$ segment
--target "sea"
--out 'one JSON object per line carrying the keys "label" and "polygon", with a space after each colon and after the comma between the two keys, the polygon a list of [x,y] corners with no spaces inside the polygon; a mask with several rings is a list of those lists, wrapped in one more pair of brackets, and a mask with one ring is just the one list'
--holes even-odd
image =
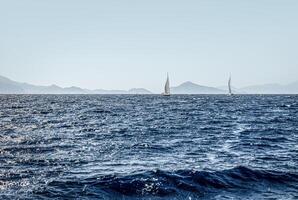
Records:
{"label": "sea", "polygon": [[167,97],[159,95],[0,95],[0,199],[144,199],[263,199],[298,199],[298,95],[174,95]]}

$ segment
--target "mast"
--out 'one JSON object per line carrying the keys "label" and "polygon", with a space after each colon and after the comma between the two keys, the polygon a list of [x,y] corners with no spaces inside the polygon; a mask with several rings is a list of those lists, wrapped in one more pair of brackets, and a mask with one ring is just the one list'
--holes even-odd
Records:
{"label": "mast", "polygon": [[231,74],[228,81],[228,82],[229,95],[232,95],[231,82]]}

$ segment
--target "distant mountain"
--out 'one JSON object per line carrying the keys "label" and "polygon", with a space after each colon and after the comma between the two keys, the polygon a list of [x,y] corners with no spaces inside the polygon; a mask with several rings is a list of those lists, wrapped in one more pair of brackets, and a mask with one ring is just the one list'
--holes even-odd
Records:
{"label": "distant mountain", "polygon": [[97,89],[95,90],[91,90],[90,93],[95,94],[128,94],[128,92],[124,90],[107,90],[101,89]]}
{"label": "distant mountain", "polygon": [[20,84],[18,83],[13,81],[5,77],[1,76],[0,77],[0,93],[8,94],[23,93],[24,93],[24,89],[18,85]]}
{"label": "distant mountain", "polygon": [[[232,90],[234,94],[298,94],[298,81],[290,84],[285,85],[277,84],[272,84],[254,85],[241,88],[238,88],[232,87]],[[196,84],[188,81],[176,87],[172,87],[170,91],[174,94],[227,94],[228,91],[227,86],[221,86],[216,88],[214,87],[209,87]]]}
{"label": "distant mountain", "polygon": [[225,94],[226,92],[226,91],[213,87],[204,86],[193,83],[189,81],[185,82],[176,87],[172,87],[171,89],[171,93],[174,94]]}
{"label": "distant mountain", "polygon": [[254,85],[241,88],[239,89],[249,94],[298,94],[298,82],[296,82],[289,84],[285,85],[277,84],[272,84]]}
{"label": "distant mountain", "polygon": [[109,90],[99,89],[93,90],[89,90],[89,93],[96,94],[153,94],[152,92],[146,89],[142,88],[133,88],[127,91],[128,90]]}
{"label": "distant mountain", "polygon": [[143,88],[133,88],[129,90],[128,93],[133,94],[151,94],[153,93],[148,90]]}
{"label": "distant mountain", "polygon": [[69,87],[63,88],[63,91],[71,94],[84,94],[88,93],[88,90],[73,86],[71,87]]}
{"label": "distant mountain", "polygon": [[[241,90],[241,89],[233,87],[232,88],[232,93],[235,94],[246,94],[246,92]],[[226,94],[228,94],[228,86],[217,86],[219,87],[215,87],[217,88],[225,91]]]}
{"label": "distant mountain", "polygon": [[276,84],[264,84],[262,85],[254,85],[241,88],[243,90],[250,94],[270,94],[279,93],[283,93],[284,90],[282,85]]}
{"label": "distant mountain", "polygon": [[290,94],[298,94],[298,81],[291,83],[287,85],[286,84],[287,90],[289,93]]}
{"label": "distant mountain", "polygon": [[125,90],[105,90],[101,89],[93,90],[83,89],[75,86],[62,88],[62,87],[56,85],[44,86],[39,86],[26,83],[22,83],[14,81],[2,76],[0,76],[0,94],[152,94],[151,92],[145,89],[141,88],[134,88],[127,91]]}

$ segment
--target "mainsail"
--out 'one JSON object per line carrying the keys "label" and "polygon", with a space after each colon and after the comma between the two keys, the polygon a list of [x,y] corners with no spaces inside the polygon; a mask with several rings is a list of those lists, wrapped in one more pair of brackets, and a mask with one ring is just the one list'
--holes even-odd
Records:
{"label": "mainsail", "polygon": [[167,79],[165,84],[164,93],[162,94],[166,95],[170,95],[170,88],[169,77],[167,73]]}
{"label": "mainsail", "polygon": [[232,95],[231,82],[231,77],[230,75],[228,82],[229,95]]}

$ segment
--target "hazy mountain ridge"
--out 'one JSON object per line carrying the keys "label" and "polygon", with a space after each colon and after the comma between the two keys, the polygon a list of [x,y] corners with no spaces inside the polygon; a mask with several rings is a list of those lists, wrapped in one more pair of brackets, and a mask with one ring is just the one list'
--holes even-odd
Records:
{"label": "hazy mountain ridge", "polygon": [[241,88],[240,89],[241,91],[245,91],[248,94],[298,94],[298,82],[294,82],[289,84],[284,85],[273,83],[275,84],[270,84],[254,85]]}
{"label": "hazy mountain ridge", "polygon": [[19,83],[12,81],[9,79],[5,77],[1,76],[0,77],[0,93],[8,93],[6,94],[15,93],[23,93],[24,91],[24,89],[23,88],[19,86]]}
{"label": "hazy mountain ridge", "polygon": [[[233,94],[246,94],[246,92],[238,88],[232,86],[232,90]],[[217,88],[225,91],[225,93],[228,93],[228,86],[217,86],[219,87],[215,87]]]}
{"label": "hazy mountain ridge", "polygon": [[133,88],[128,91],[130,94],[152,94],[152,92],[146,89],[142,88]]}
{"label": "hazy mountain ridge", "polygon": [[0,76],[0,94],[152,94],[149,90],[142,88],[133,88],[127,91],[125,90],[109,90],[99,89],[93,90],[83,89],[79,87],[74,86],[68,87],[62,87],[55,85],[46,86],[42,86],[34,85],[26,83],[22,83],[14,81],[2,76]]}
{"label": "hazy mountain ridge", "polygon": [[[111,90],[99,89],[91,90],[73,86],[71,87],[62,87],[55,85],[46,86],[42,86],[34,85],[26,83],[22,83],[14,81],[0,75],[0,94],[153,94],[152,92],[146,89],[142,88],[133,88],[129,90]],[[286,85],[276,84],[271,84],[255,85],[239,88],[232,87],[233,93],[238,94],[298,94],[298,81]],[[171,93],[174,94],[227,94],[227,86],[215,87],[210,87],[197,84],[188,81],[176,86],[171,88]]]}

